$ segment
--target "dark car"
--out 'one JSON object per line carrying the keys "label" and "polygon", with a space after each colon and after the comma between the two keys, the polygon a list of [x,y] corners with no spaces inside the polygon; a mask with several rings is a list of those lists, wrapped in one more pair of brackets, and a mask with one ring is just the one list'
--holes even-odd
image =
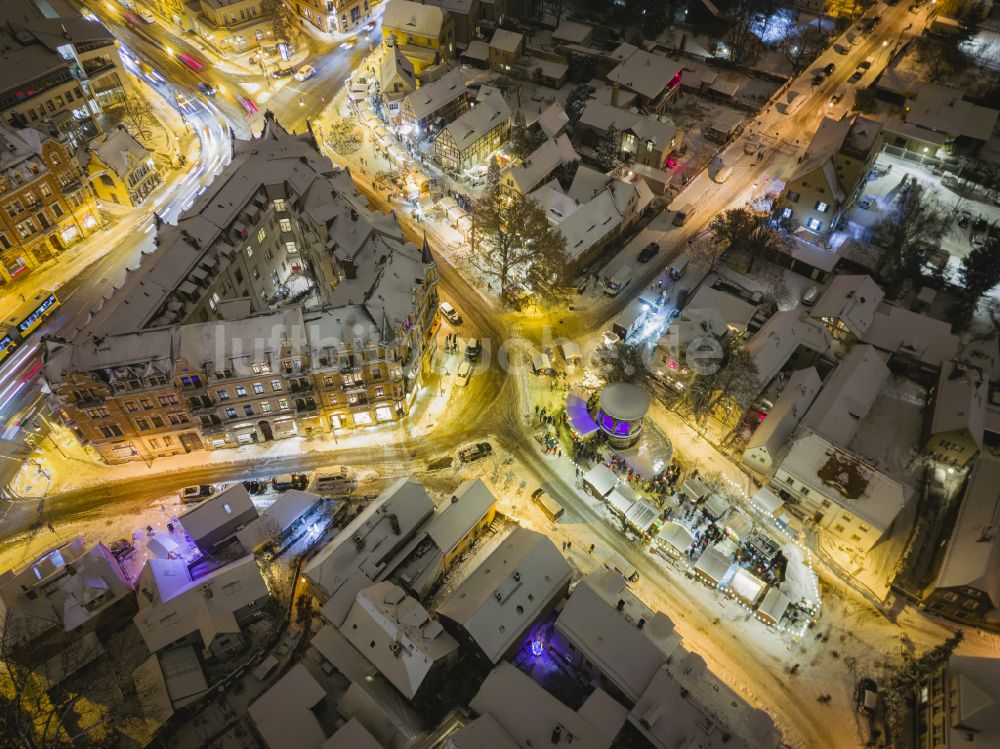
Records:
{"label": "dark car", "polygon": [[645,263],[652,259],[660,250],[659,244],[655,242],[651,242],[641,250],[638,256],[638,261],[641,263]]}
{"label": "dark car", "polygon": [[826,65],[823,69],[823,73],[827,76],[832,75],[835,69],[835,64],[831,62]]}
{"label": "dark car", "polygon": [[851,84],[855,84],[861,80],[863,76],[863,71],[857,70],[849,77],[848,82]]}
{"label": "dark car", "polygon": [[275,69],[272,73],[272,77],[277,78],[287,77],[293,75],[294,71],[293,67],[287,66],[289,67],[279,67]]}
{"label": "dark car", "polygon": [[871,715],[876,711],[878,698],[876,682],[873,679],[865,677],[859,681],[856,698],[856,702],[858,711]]}
{"label": "dark car", "polygon": [[487,442],[480,442],[471,447],[462,450],[457,454],[463,463],[472,463],[487,457],[492,454],[492,446]]}
{"label": "dark car", "polygon": [[201,93],[207,96],[215,96],[216,92],[215,87],[210,84],[206,82],[202,82],[198,84],[198,88]]}
{"label": "dark car", "polygon": [[825,80],[825,75],[821,74],[817,74],[813,77],[811,82],[813,86],[821,85]]}

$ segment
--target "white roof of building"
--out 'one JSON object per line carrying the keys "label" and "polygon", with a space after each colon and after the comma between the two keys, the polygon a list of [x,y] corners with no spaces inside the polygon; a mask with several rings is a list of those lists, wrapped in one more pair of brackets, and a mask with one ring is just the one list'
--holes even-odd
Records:
{"label": "white roof of building", "polygon": [[812,319],[797,309],[776,312],[753,337],[746,345],[746,350],[753,359],[757,367],[761,386],[765,386],[785,365],[800,345],[817,352],[823,352],[829,347],[832,340],[826,328],[821,322]]}
{"label": "white roof of building", "polygon": [[[823,118],[807,148],[804,157],[789,181],[790,183],[826,166],[839,151],[845,140],[853,121],[852,117],[846,116],[838,120],[827,116]],[[831,175],[827,175],[827,181],[831,183],[829,188],[842,190],[835,171]],[[842,193],[838,199],[844,199]]]}
{"label": "white roof of building", "polygon": [[379,83],[382,90],[386,91],[393,85],[393,81],[398,77],[403,81],[408,91],[416,90],[416,78],[412,62],[404,55],[397,45],[384,50],[379,68]]}
{"label": "white roof of building", "polygon": [[520,48],[524,38],[522,34],[497,27],[489,43],[490,47],[509,53],[514,53]]}
{"label": "white roof of building", "polygon": [[530,193],[558,167],[580,159],[567,135],[561,135],[553,140],[547,140],[525,159],[517,165],[506,169],[501,178],[503,183],[515,188],[523,195]]}
{"label": "white roof of building", "polygon": [[454,491],[444,507],[429,520],[425,527],[428,535],[439,549],[449,554],[489,512],[498,501],[481,478],[464,480]]}
{"label": "white roof of building", "polygon": [[683,553],[690,547],[693,542],[693,536],[689,530],[684,526],[675,522],[669,522],[664,524],[659,533],[656,540],[659,545],[666,545],[671,547],[679,553]]}
{"label": "white roof of building", "polygon": [[559,229],[565,238],[568,260],[573,261],[583,256],[593,247],[601,242],[620,227],[627,212],[637,216],[652,202],[653,196],[647,184],[641,180],[631,183],[618,180],[614,180],[560,225]]}
{"label": "white roof of building", "polygon": [[882,355],[870,345],[856,344],[828,378],[803,419],[802,424],[817,434],[837,445],[848,446],[863,419],[867,416],[890,373]]}
{"label": "white roof of building", "polygon": [[588,25],[568,20],[561,20],[559,25],[552,33],[551,39],[576,44],[584,44],[589,38],[592,33],[592,27]]}
{"label": "white roof of building", "polygon": [[776,624],[780,622],[792,601],[781,591],[777,588],[772,587],[766,593],[763,600],[757,610],[757,614],[759,618],[767,619],[772,624]]}
{"label": "white roof of building", "polygon": [[500,544],[439,607],[437,613],[463,626],[489,659],[495,663],[508,651],[549,602],[567,586],[572,572],[568,563],[551,541],[541,533],[518,527]]}
{"label": "white roof of building", "polygon": [[916,96],[907,100],[906,122],[953,137],[963,136],[982,141],[986,141],[990,139],[996,126],[999,112],[995,109],[974,104],[964,100],[964,91],[937,84],[922,82],[916,88]]}
{"label": "white roof of building", "polygon": [[751,502],[767,514],[775,517],[784,505],[783,500],[767,486],[763,486],[757,490],[751,498]]}
{"label": "white roof of building", "polygon": [[249,555],[192,582],[184,560],[148,559],[136,584],[139,611],[133,620],[149,649],[154,652],[196,631],[200,632],[204,646],[208,647],[219,633],[239,633],[239,627],[235,620],[234,612],[270,594],[253,556]]}
{"label": "white roof of building", "polygon": [[860,336],[870,328],[874,321],[876,310],[884,297],[884,293],[871,277],[866,275],[837,275],[809,313],[813,317],[831,320],[841,320],[855,336]]}
{"label": "white roof of building", "polygon": [[460,57],[464,59],[468,59],[481,62],[485,62],[489,60],[489,45],[486,41],[478,40],[471,40],[466,49],[462,51]]}
{"label": "white roof of building", "polygon": [[208,691],[208,685],[197,652],[193,646],[187,646],[167,650],[159,655],[160,666],[171,701],[173,705],[180,707]]}
{"label": "white roof of building", "polygon": [[[667,665],[658,669],[650,684],[630,711],[629,722],[658,749],[676,749],[680,747],[696,749],[777,749],[780,737],[765,712],[752,708],[709,672],[700,658],[688,653],[678,663],[677,669],[690,669],[692,677],[682,683]],[[715,698],[711,701],[704,699],[709,693]],[[698,689],[704,679],[704,689]]]}
{"label": "white roof of building", "polygon": [[563,192],[558,180],[553,179],[544,185],[529,193],[528,197],[536,202],[543,210],[550,223],[557,226],[580,208],[580,204]]}
{"label": "white roof of building", "polygon": [[542,111],[534,121],[545,135],[550,139],[555,138],[563,132],[568,124],[569,118],[562,106],[559,102],[554,102]]}
{"label": "white roof of building", "polygon": [[584,164],[580,164],[575,173],[567,195],[579,203],[584,204],[591,200],[602,190],[613,181],[613,177]]}
{"label": "white roof of building", "polygon": [[686,304],[685,310],[713,309],[722,317],[727,326],[738,332],[745,331],[758,306],[752,304],[735,295],[722,290],[712,288],[710,285],[701,285],[696,292]]}
{"label": "white roof of building", "polygon": [[925,365],[937,367],[956,356],[959,348],[960,338],[952,333],[950,324],[888,303],[880,304],[872,326],[861,336],[861,340],[883,350],[915,358]]}
{"label": "white roof of building", "polygon": [[612,470],[602,463],[597,463],[583,475],[583,481],[591,486],[597,493],[600,497],[605,497],[618,485],[619,480]]}
{"label": "white roof of building", "polygon": [[442,749],[518,749],[518,745],[503,730],[493,717],[487,714],[479,717],[449,736],[443,745]]}
{"label": "white roof of building", "polygon": [[947,678],[943,680],[946,703],[944,708],[953,719],[944,721],[946,736],[944,745],[950,749],[977,749],[984,746],[1000,746],[1000,659],[993,657],[981,657],[952,655],[947,666]]}
{"label": "white roof of building", "polygon": [[[551,745],[553,732],[558,727],[563,735],[572,734],[574,749],[608,749],[624,722],[627,711],[622,706],[616,715],[613,707],[604,702],[600,725],[596,725],[587,718],[587,703],[577,712],[565,705],[531,678],[509,663],[503,662],[496,666],[483,683],[469,706],[478,714],[491,716],[506,734],[522,749],[529,749]],[[598,688],[588,700],[607,698],[606,692]]]}
{"label": "white roof of building", "polygon": [[370,504],[307,564],[302,574],[330,597],[322,611],[329,621],[339,626],[353,604],[358,591],[374,582],[386,563],[413,534],[415,530],[434,510],[433,502],[422,485],[413,479],[404,477],[398,480]]}
{"label": "white roof of building", "polygon": [[967,430],[971,438],[978,447],[982,447],[985,423],[986,402],[989,386],[988,382],[978,370],[961,366],[951,361],[942,364],[935,395],[932,419],[930,429],[930,434],[940,434],[962,430]]}
{"label": "white roof of building", "polygon": [[726,555],[715,546],[710,546],[705,549],[694,567],[695,571],[701,573],[716,583],[721,582],[733,564],[732,558]]}
{"label": "white roof of building", "polygon": [[385,749],[356,718],[352,718],[339,729],[321,745],[321,749]]}
{"label": "white roof of building", "polygon": [[656,150],[666,152],[669,148],[677,133],[677,128],[673,120],[666,116],[661,115],[656,117],[650,116],[642,116],[635,119],[626,129],[635,135],[641,144],[652,143]]}
{"label": "white roof of building", "polygon": [[248,712],[258,732],[269,749],[321,749],[326,738],[322,728],[313,711],[314,707],[326,697],[326,691],[300,662],[248,707]]}
{"label": "white roof of building", "polygon": [[150,152],[135,139],[122,125],[98,136],[87,144],[87,148],[120,177],[124,179],[130,172],[130,163],[142,162],[150,157]]}
{"label": "white roof of building", "polygon": [[587,102],[578,124],[594,129],[599,132],[604,133],[608,131],[612,125],[620,133],[630,126],[635,122],[640,115],[615,106],[592,99]]}
{"label": "white roof of building", "polygon": [[634,421],[644,417],[650,406],[650,397],[640,386],[630,383],[618,382],[607,385],[601,392],[599,398],[600,408],[608,414],[620,420]]}
{"label": "white roof of building", "polygon": [[456,69],[447,73],[439,79],[433,82],[422,86],[407,96],[405,102],[412,110],[413,116],[419,120],[436,112],[453,101],[467,94],[467,90],[464,78],[460,69]]}
{"label": "white roof of building", "polygon": [[464,151],[490,132],[493,128],[510,120],[511,111],[500,91],[491,87],[485,93],[481,91],[476,104],[439,132],[435,139],[440,138],[445,132],[449,133],[460,150]]}
{"label": "white roof of building", "polygon": [[259,517],[250,522],[235,534],[247,552],[252,552],[266,542],[283,533],[314,506],[323,499],[321,496],[297,490],[290,490],[285,492],[268,507],[259,513]]}
{"label": "white roof of building", "polygon": [[641,49],[623,42],[614,54],[623,61],[607,74],[607,80],[637,93],[652,101],[658,98],[678,72],[685,66],[681,63]]}
{"label": "white roof of building", "polygon": [[457,651],[458,643],[445,631],[440,623],[431,619],[421,604],[392,582],[385,581],[369,586],[358,593],[354,604],[340,628],[341,633],[408,699],[414,698],[430,671]]}
{"label": "white roof of building", "polygon": [[736,571],[732,579],[729,584],[729,589],[738,597],[742,599],[750,605],[753,605],[758,599],[766,588],[767,584],[752,574],[747,569],[740,567]]}
{"label": "white roof of building", "polygon": [[[764,420],[753,433],[748,442],[742,458],[744,462],[763,472],[768,472],[779,451],[785,446],[821,388],[821,380],[815,367],[809,367],[792,373],[778,398]],[[765,454],[759,455],[762,450]]]}
{"label": "white roof of building", "polygon": [[[6,571],[0,575],[0,625],[4,624],[2,613],[7,611],[6,634],[9,643],[19,643],[29,640],[53,627],[60,626],[66,631],[72,631],[130,592],[124,571],[102,542],[87,549],[81,536],[57,547],[48,550],[20,569]],[[64,574],[67,566],[72,565],[77,572],[73,575]],[[94,603],[107,597],[100,606]]]}
{"label": "white roof of building", "polygon": [[996,534],[1000,526],[1000,460],[984,453],[978,459],[968,480],[959,511],[935,584],[936,588],[969,587],[986,592],[995,606],[1000,608],[1000,546]]}
{"label": "white roof of building", "polygon": [[575,588],[555,622],[556,629],[578,649],[617,687],[631,700],[638,699],[661,666],[669,660],[682,642],[672,622],[665,614],[651,610],[626,587],[626,581],[617,570],[601,568],[585,577]]}
{"label": "white roof of building", "polygon": [[791,447],[780,465],[780,469],[795,477],[818,495],[834,501],[874,529],[885,532],[904,506],[907,493],[902,484],[882,473],[859,458],[807,430],[803,430],[793,438]]}
{"label": "white roof of building", "polygon": [[245,486],[241,483],[237,483],[225,490],[199,503],[178,518],[185,531],[195,543],[237,517],[249,512],[256,518],[257,511]]}
{"label": "white roof of building", "polygon": [[[420,3],[409,0],[390,0],[385,7],[381,26],[388,32],[399,30],[408,34],[433,38],[440,38],[442,26],[446,18],[445,13],[440,7]],[[401,39],[399,43],[405,43],[405,39]]]}

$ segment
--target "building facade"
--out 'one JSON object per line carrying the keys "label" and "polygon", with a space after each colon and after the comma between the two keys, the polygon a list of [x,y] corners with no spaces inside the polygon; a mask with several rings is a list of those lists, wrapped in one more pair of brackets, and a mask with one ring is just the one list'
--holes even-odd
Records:
{"label": "building facade", "polygon": [[0,112],[4,121],[16,127],[38,127],[47,131],[53,128],[78,146],[101,132],[95,116],[121,103],[124,97],[124,71],[112,34],[101,25],[75,17],[11,21],[0,30],[0,65],[13,72],[0,92]]}
{"label": "building facade", "polygon": [[828,235],[838,226],[840,218],[854,203],[862,191],[882,145],[882,128],[880,123],[860,116],[846,116],[840,120],[825,118],[814,136],[798,169],[788,181],[775,205],[778,217],[792,229],[802,227],[818,235]]}
{"label": "building facade", "polygon": [[30,128],[16,130],[0,124],[0,272],[1,285],[49,260],[97,229],[100,217],[94,200],[68,142]]}
{"label": "building facade", "polygon": [[117,129],[99,136],[90,143],[80,158],[95,196],[101,200],[131,207],[139,207],[162,180],[151,153],[120,125]]}
{"label": "building facade", "polygon": [[45,369],[58,413],[78,438],[107,462],[136,460],[396,421],[409,413],[432,351],[438,324],[437,269],[426,243],[422,250],[406,244],[396,223],[372,212],[354,190],[348,172],[337,169],[319,154],[311,135],[289,136],[268,112],[262,137],[249,142],[234,142],[235,157],[227,169],[174,226],[158,225],[157,248],[93,317],[87,329],[71,341],[49,341]]}
{"label": "building facade", "polygon": [[475,106],[440,131],[434,139],[434,162],[446,170],[458,173],[470,167],[484,163],[489,155],[502,146],[508,139],[511,127],[511,112],[499,90],[483,87]]}
{"label": "building facade", "polygon": [[372,5],[371,0],[301,0],[295,3],[296,13],[320,30],[329,33],[335,32],[344,33],[356,30],[368,23],[372,15]]}
{"label": "building facade", "polygon": [[262,0],[198,0],[199,12],[195,13],[192,18],[194,31],[220,54],[237,54],[263,46],[269,46],[275,43],[270,15],[265,13],[262,8]]}
{"label": "building facade", "polygon": [[448,12],[439,7],[418,3],[411,0],[390,0],[386,5],[382,20],[382,38],[387,47],[397,46],[412,63],[418,75],[426,69],[453,57],[455,53],[455,34],[454,23]]}

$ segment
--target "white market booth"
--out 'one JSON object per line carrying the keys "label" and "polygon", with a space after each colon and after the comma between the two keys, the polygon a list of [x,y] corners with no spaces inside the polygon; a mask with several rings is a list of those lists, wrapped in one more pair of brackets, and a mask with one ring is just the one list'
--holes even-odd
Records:
{"label": "white market booth", "polygon": [[618,478],[611,469],[603,464],[597,464],[586,473],[584,474],[583,479],[584,486],[588,492],[599,499],[604,499],[617,486],[619,482]]}
{"label": "white market booth", "polygon": [[767,592],[761,604],[755,613],[757,619],[768,626],[777,626],[780,622],[787,610],[790,604],[790,599],[782,592],[776,588],[772,587]]}
{"label": "white market booth", "polygon": [[713,545],[705,550],[694,567],[695,574],[705,583],[714,588],[719,586],[725,579],[733,563],[732,558],[726,555]]}
{"label": "white market booth", "polygon": [[662,527],[656,539],[657,548],[675,557],[683,556],[691,546],[694,540],[693,536],[687,528],[679,523],[669,522]]}

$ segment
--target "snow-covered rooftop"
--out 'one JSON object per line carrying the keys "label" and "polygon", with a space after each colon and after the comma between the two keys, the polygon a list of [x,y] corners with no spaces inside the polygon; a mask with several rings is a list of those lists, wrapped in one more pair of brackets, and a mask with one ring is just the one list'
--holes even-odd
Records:
{"label": "snow-covered rooftop", "polygon": [[888,529],[905,504],[906,490],[903,485],[866,463],[855,455],[834,445],[816,434],[803,430],[794,437],[790,448],[780,465],[782,470],[795,477],[818,496],[829,498],[881,533]]}
{"label": "snow-covered rooftop", "polygon": [[551,541],[542,534],[520,527],[514,530],[469,576],[438,608],[437,613],[461,625],[491,661],[496,663],[510,650],[524,631],[554,598],[564,591],[571,577],[571,567]]}
{"label": "snow-covered rooftop", "polygon": [[738,332],[745,331],[758,306],[748,302],[734,294],[702,284],[685,305],[685,311],[707,309],[715,310],[722,318],[727,326]]}
{"label": "snow-covered rooftop", "polygon": [[1000,524],[1000,460],[985,454],[979,457],[968,480],[959,511],[935,584],[936,588],[969,587],[986,592],[995,607],[1000,607],[1000,546],[997,535]]}
{"label": "snow-covered rooftop", "polygon": [[225,490],[197,504],[178,518],[185,531],[195,543],[208,536],[234,519],[244,515],[249,518],[246,522],[257,517],[257,511],[245,486],[241,483],[237,483]]}
{"label": "snow-covered rooftop", "polygon": [[88,143],[87,148],[122,179],[127,177],[135,163],[144,161],[150,157],[150,152],[137,141],[123,126],[119,127],[104,133]]}
{"label": "snow-covered rooftop", "polygon": [[559,102],[553,102],[539,114],[532,124],[536,124],[547,137],[551,139],[560,136],[568,124],[569,118],[562,106]]}
{"label": "snow-covered rooftop", "polygon": [[963,91],[938,84],[922,82],[915,89],[916,96],[907,100],[906,122],[935,132],[942,133],[954,138],[962,136],[981,141],[986,141],[990,139],[996,126],[1000,111],[965,101]]}
{"label": "snow-covered rooftop", "polygon": [[496,498],[481,478],[465,480],[457,487],[445,505],[426,525],[426,531],[437,547],[447,554],[454,550],[458,543],[467,536],[471,529],[484,519],[496,504]]}
{"label": "snow-covered rooftop", "polygon": [[685,65],[660,55],[645,51],[625,42],[612,55],[623,61],[607,74],[607,80],[637,93],[650,100],[656,100],[668,86],[676,74],[680,72]]}
{"label": "snow-covered rooftop", "polygon": [[579,160],[579,156],[574,149],[568,136],[561,135],[553,140],[547,140],[522,162],[505,170],[501,178],[502,184],[524,195],[530,193],[558,167]]}
{"label": "snow-covered rooftop", "polygon": [[[421,36],[436,39],[440,37],[443,24],[447,18],[446,13],[439,7],[427,5],[409,0],[390,0],[385,7],[382,22],[383,29],[390,33],[397,30],[401,31],[408,35]],[[398,42],[405,43],[405,38]]]}
{"label": "snow-covered rooftop", "polygon": [[404,477],[400,479],[373,501],[347,526],[309,561],[302,573],[312,584],[324,592],[329,598],[323,607],[324,616],[335,625],[339,626],[353,604],[358,592],[374,582],[386,563],[406,542],[418,527],[434,510],[433,502],[422,485],[413,479]]}
{"label": "snow-covered rooftop", "polygon": [[829,348],[832,340],[825,326],[820,322],[810,318],[799,310],[794,309],[776,312],[753,337],[746,345],[746,350],[753,359],[758,369],[759,381],[763,387],[783,368],[800,345],[816,352],[822,352]]}
{"label": "snow-covered rooftop", "polygon": [[764,420],[753,433],[743,454],[742,460],[753,468],[763,473],[769,473],[780,450],[785,446],[819,391],[821,386],[821,380],[815,367],[809,367],[792,373],[778,398]]}
{"label": "snow-covered rooftop", "polygon": [[870,345],[856,344],[828,378],[803,419],[801,424],[835,444],[845,447],[849,445],[861,422],[868,414],[885,381],[890,373],[883,356]]}
{"label": "snow-covered rooftop", "polygon": [[600,568],[581,581],[570,596],[555,623],[556,630],[566,638],[632,701],[637,700],[647,687],[658,669],[669,660],[682,641],[669,618],[661,612],[653,612],[626,587],[626,581],[617,570]]}
{"label": "snow-covered rooftop", "polygon": [[326,691],[301,663],[297,663],[280,679],[248,708],[250,718],[269,749],[320,749],[327,738],[313,710],[326,696]]}
{"label": "snow-covered rooftop", "polygon": [[946,361],[954,358],[958,352],[960,340],[952,331],[949,323],[884,302],[878,306],[872,326],[861,336],[861,340],[883,350],[916,359],[928,366],[939,367]]}
{"label": "snow-covered rooftop", "polygon": [[555,41],[559,41],[576,44],[586,44],[589,40],[593,30],[591,26],[584,24],[568,20],[561,20],[559,25],[552,33],[551,38]]}
{"label": "snow-covered rooftop", "polygon": [[854,336],[862,336],[874,322],[876,310],[883,300],[884,293],[871,277],[866,275],[837,275],[810,311],[811,316],[832,321],[840,320]]}
{"label": "snow-covered rooftop", "polygon": [[299,519],[317,504],[323,500],[321,496],[297,490],[290,490],[285,492],[269,506],[259,513],[258,517],[239,530],[236,535],[246,551],[252,552],[271,539],[285,532]]}
{"label": "snow-covered rooftop", "polygon": [[460,150],[464,151],[490,132],[495,127],[510,120],[511,111],[501,92],[490,86],[487,91],[481,91],[474,106],[444,128],[435,138],[441,137],[445,132],[449,133]]}
{"label": "snow-covered rooftop", "polygon": [[393,583],[384,580],[358,592],[355,602],[340,628],[341,633],[408,699],[413,699],[431,670],[452,656],[458,650],[458,643],[445,631],[440,623],[431,619],[422,605]]}
{"label": "snow-covered rooftop", "polygon": [[550,746],[554,730],[558,728],[561,736],[572,735],[574,749],[608,749],[626,719],[627,710],[619,705],[617,710],[605,701],[600,711],[591,710],[602,717],[598,725],[588,719],[588,703],[592,700],[610,700],[607,694],[598,687],[578,711],[572,710],[528,676],[509,663],[503,661],[492,670],[470,703],[470,707],[478,714],[491,716],[501,728],[521,748]]}
{"label": "snow-covered rooftop", "polygon": [[508,736],[492,716],[484,714],[449,736],[448,740],[447,749],[519,749],[519,745]]}
{"label": "snow-covered rooftop", "polygon": [[466,96],[467,90],[463,74],[459,68],[447,73],[439,79],[433,82],[422,86],[407,96],[404,104],[410,108],[415,119],[421,120],[461,97]]}
{"label": "snow-covered rooftop", "polygon": [[978,370],[958,365],[954,362],[949,361],[942,364],[936,389],[930,433],[937,434],[966,430],[977,446],[982,447],[984,434],[986,401],[989,384]]}
{"label": "snow-covered rooftop", "polygon": [[521,46],[524,38],[522,34],[497,27],[490,41],[490,47],[509,53],[516,53]]}

